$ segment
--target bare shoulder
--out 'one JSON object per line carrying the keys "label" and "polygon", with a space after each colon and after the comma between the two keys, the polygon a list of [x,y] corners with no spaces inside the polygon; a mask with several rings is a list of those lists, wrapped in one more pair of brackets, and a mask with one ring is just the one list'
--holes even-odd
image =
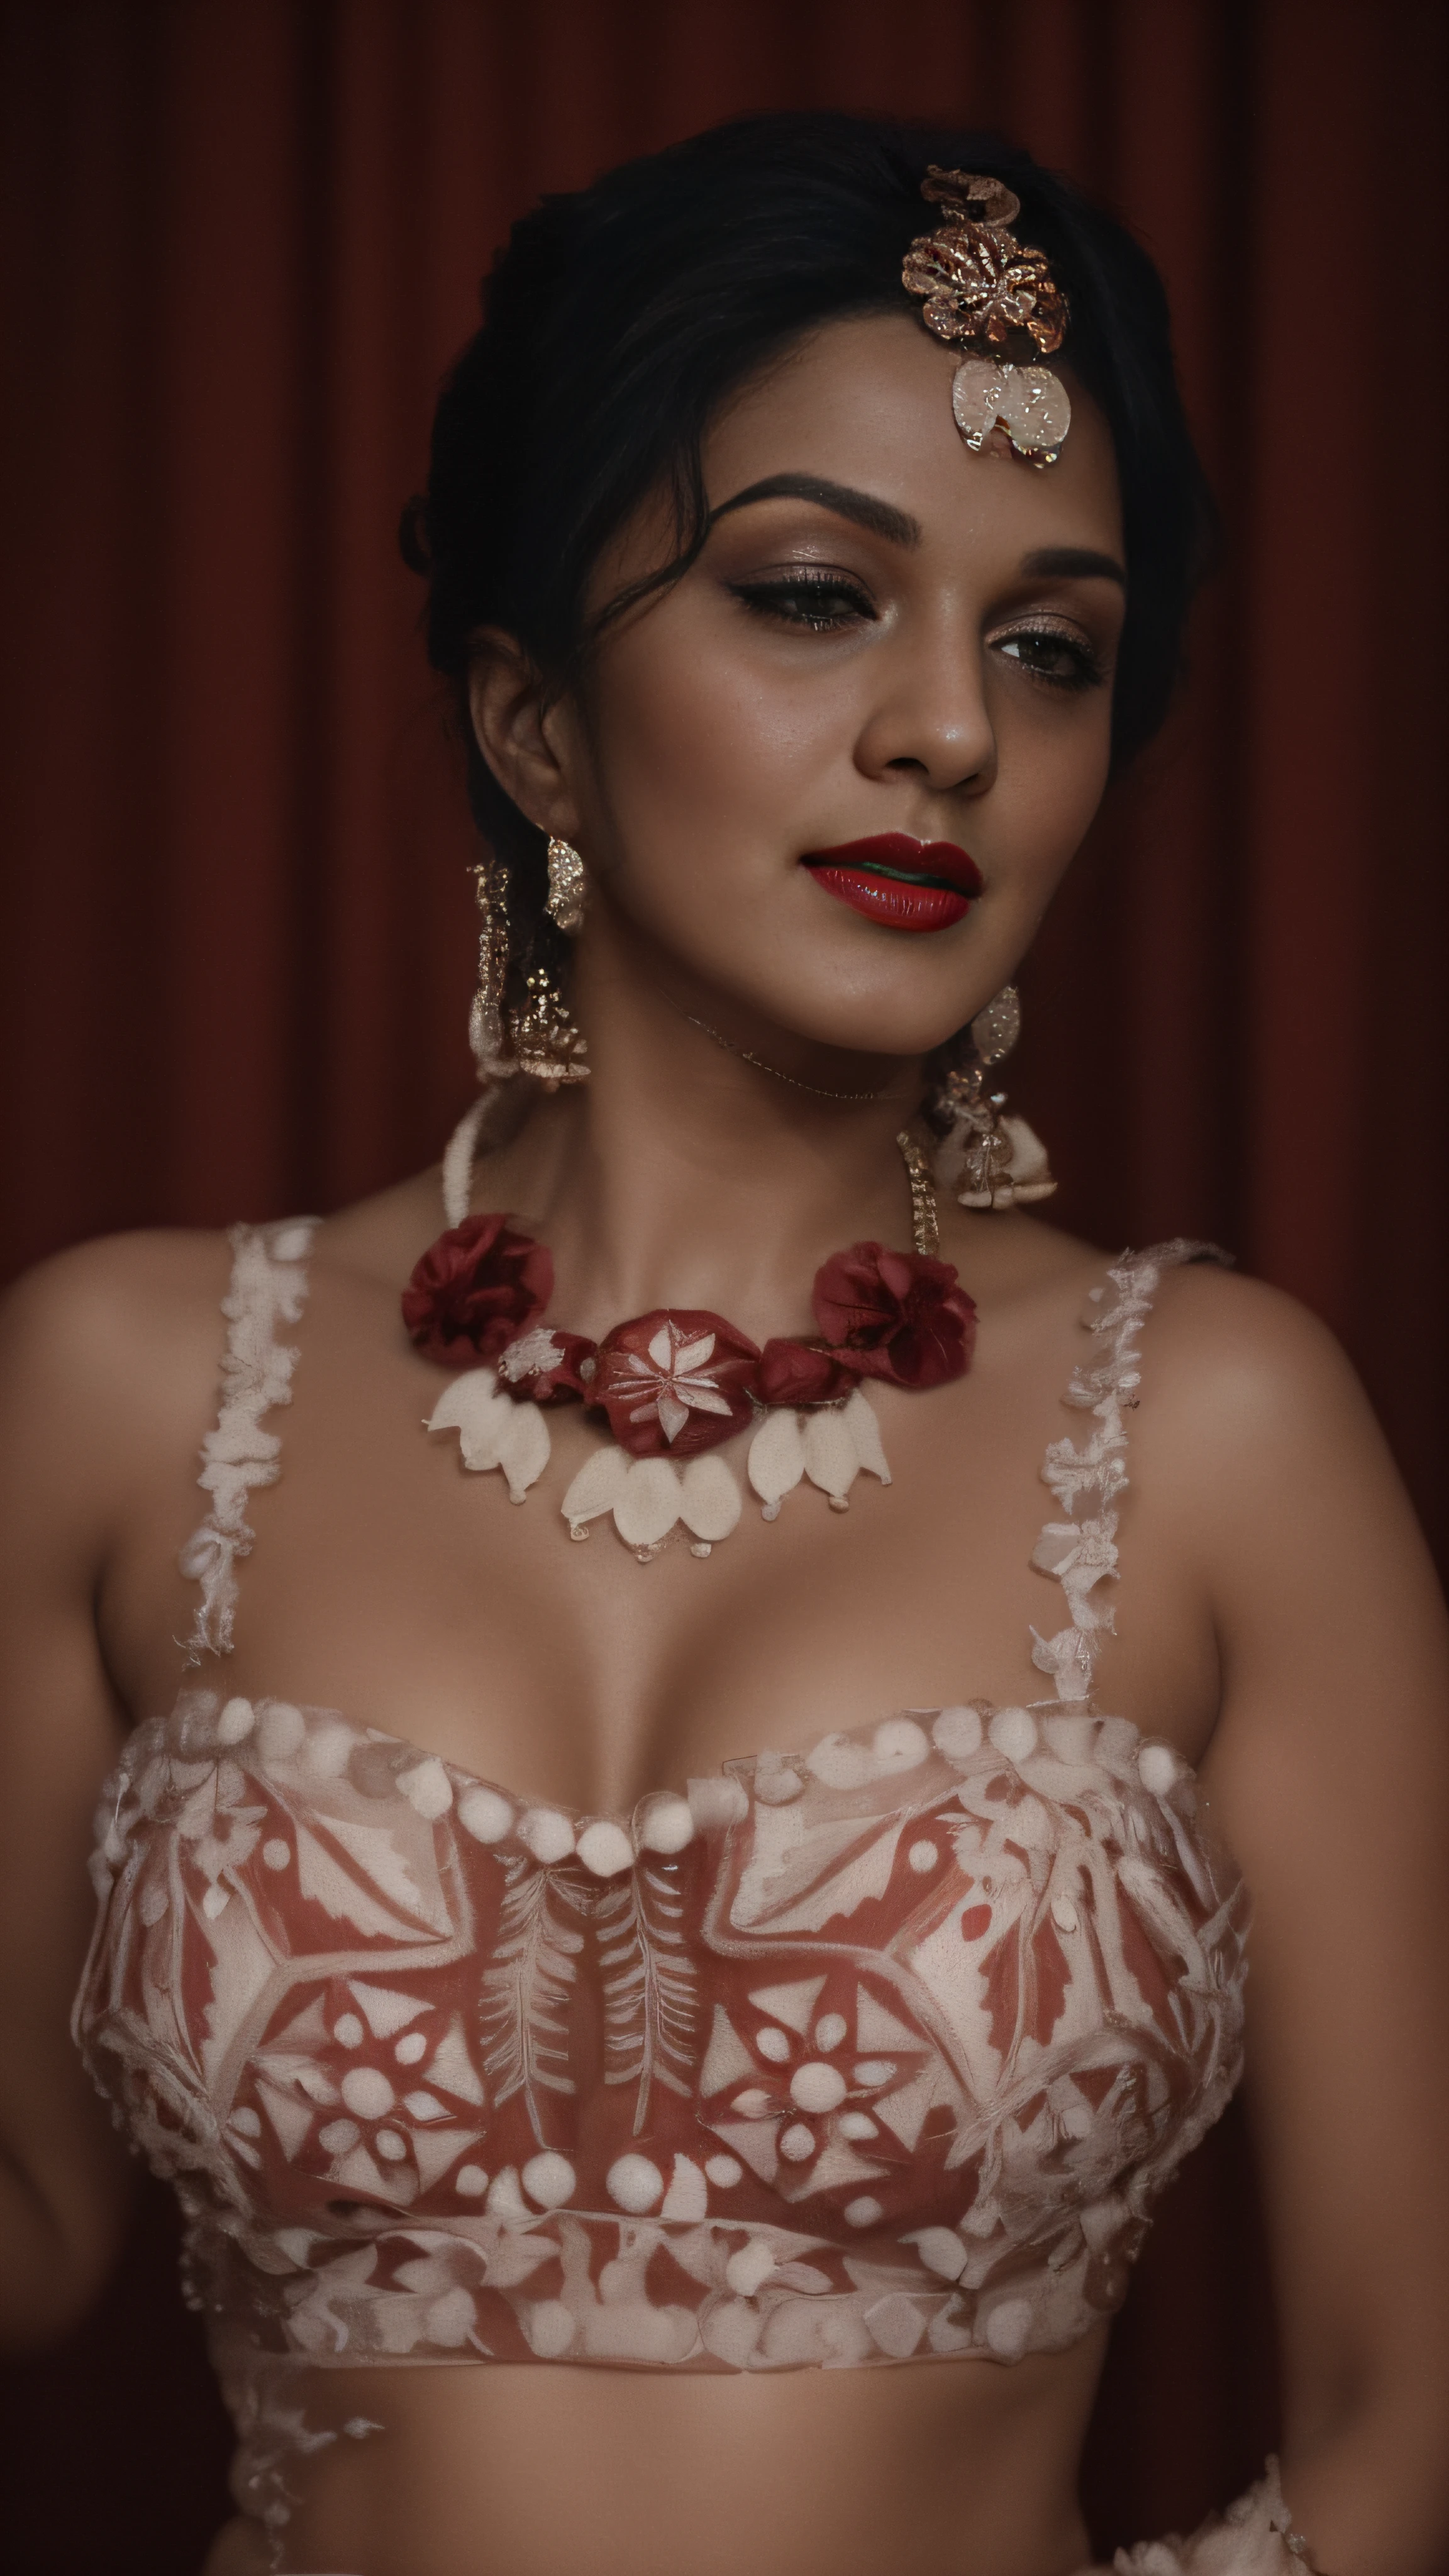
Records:
{"label": "bare shoulder", "polygon": [[[1145,1332],[1140,1335],[1145,1391],[1153,1413],[1195,1411],[1227,1434],[1236,1418],[1262,1423],[1269,1411],[1320,1399],[1329,1385],[1350,1396],[1359,1386],[1345,1355],[1329,1329],[1293,1298],[1234,1269],[1205,1247],[1170,1245],[1152,1248],[1162,1255]],[[977,1295],[995,1305],[1003,1321],[1033,1328],[1045,1317],[1073,1312],[1085,1323],[1112,1306],[1112,1282],[1127,1263],[1139,1263],[1151,1253],[1114,1252],[1032,1214],[1006,1218],[975,1217],[971,1234],[951,1226],[943,1246]]]}
{"label": "bare shoulder", "polygon": [[231,1253],[223,1234],[156,1230],[100,1239],[60,1253],[26,1273],[0,1300],[0,1415],[8,1475],[33,1495],[61,1485],[103,1510],[118,1497],[117,1479],[164,1448],[193,1444],[213,1400],[224,1328],[219,1310],[229,1276]]}
{"label": "bare shoulder", "polygon": [[72,1362],[92,1371],[143,1361],[151,1351],[176,1350],[178,1333],[185,1344],[208,1316],[214,1345],[216,1313],[228,1279],[232,1257],[229,1239],[221,1233],[154,1229],[101,1238],[61,1251],[24,1274],[0,1299],[0,1366],[44,1359],[51,1352],[64,1352]]}
{"label": "bare shoulder", "polygon": [[1177,1429],[1189,1431],[1200,1467],[1216,1457],[1240,1463],[1248,1453],[1265,1464],[1275,1454],[1301,1455],[1345,1442],[1379,1444],[1380,1436],[1361,1382],[1333,1331],[1298,1300],[1271,1285],[1206,1260],[1164,1271],[1158,1286],[1146,1349],[1152,1411]]}
{"label": "bare shoulder", "polygon": [[1366,1587],[1412,1622],[1440,1618],[1438,1590],[1422,1533],[1363,1384],[1333,1332],[1298,1301],[1265,1283],[1215,1267],[1193,1267],[1164,1276],[1143,1350],[1141,1404],[1133,1418],[1132,1443],[1142,1486],[1159,1500],[1227,1629],[1244,1616],[1277,1618],[1295,1601],[1300,1619],[1337,1625],[1346,1599],[1362,1599]]}
{"label": "bare shoulder", "polygon": [[[1336,1508],[1406,1513],[1408,1508],[1368,1397],[1342,1346],[1324,1322],[1291,1296],[1214,1259],[1163,1261],[1153,1292],[1150,1317],[1135,1341],[1139,1377],[1131,1419],[1132,1478],[1198,1556],[1280,1539],[1286,1508],[1299,1515]],[[1088,1321],[1095,1292],[1108,1299],[1123,1258],[1030,1218],[1002,1230],[989,1248],[994,1285],[1008,1310],[1026,1319],[1073,1310]]]}

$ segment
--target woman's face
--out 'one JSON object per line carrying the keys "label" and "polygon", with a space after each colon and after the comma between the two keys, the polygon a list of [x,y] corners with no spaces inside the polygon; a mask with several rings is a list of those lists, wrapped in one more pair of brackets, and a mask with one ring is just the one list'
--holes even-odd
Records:
{"label": "woman's face", "polygon": [[[701,557],[680,580],[604,632],[582,693],[542,719],[557,774],[535,818],[578,845],[593,884],[591,944],[615,968],[634,961],[695,1006],[705,999],[737,1034],[777,1031],[830,1047],[911,1057],[944,1040],[1010,977],[1096,808],[1108,770],[1112,666],[1124,608],[1119,494],[1109,434],[1093,403],[1074,386],[1074,423],[1058,464],[1045,470],[964,446],[950,408],[954,356],[907,315],[850,319],[824,328],[743,391],[712,428],[702,458],[713,524]],[[661,511],[644,511],[598,570],[592,607],[671,558],[673,530]],[[887,834],[897,840],[831,870],[821,856]],[[925,895],[900,877],[938,880]]]}

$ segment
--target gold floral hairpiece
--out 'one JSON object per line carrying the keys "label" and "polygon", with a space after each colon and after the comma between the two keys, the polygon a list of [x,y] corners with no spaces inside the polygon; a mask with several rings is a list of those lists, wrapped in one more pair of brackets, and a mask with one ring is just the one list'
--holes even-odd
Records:
{"label": "gold floral hairpiece", "polygon": [[902,282],[908,293],[924,299],[922,321],[941,341],[982,352],[964,357],[952,381],[953,414],[966,445],[979,453],[999,425],[1016,456],[1039,467],[1056,463],[1071,424],[1070,401],[1061,380],[1044,366],[1020,365],[997,353],[1017,334],[1026,334],[1045,355],[1058,350],[1065,336],[1070,310],[1043,251],[1017,241],[1009,229],[1020,213],[1020,200],[1000,179],[930,166],[920,194],[945,212],[936,230],[913,240],[903,265]]}

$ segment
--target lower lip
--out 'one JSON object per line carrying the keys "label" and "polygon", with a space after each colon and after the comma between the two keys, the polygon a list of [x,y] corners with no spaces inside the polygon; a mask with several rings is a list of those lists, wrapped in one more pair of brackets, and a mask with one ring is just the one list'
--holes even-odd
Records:
{"label": "lower lip", "polygon": [[959,923],[971,909],[971,898],[962,891],[937,884],[911,883],[848,866],[816,865],[808,871],[823,890],[871,920],[896,930],[917,933],[935,933]]}

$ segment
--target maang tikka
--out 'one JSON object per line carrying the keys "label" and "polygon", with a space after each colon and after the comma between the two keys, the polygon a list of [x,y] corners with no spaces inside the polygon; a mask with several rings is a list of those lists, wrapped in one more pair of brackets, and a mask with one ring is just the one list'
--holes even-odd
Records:
{"label": "maang tikka", "polygon": [[920,194],[946,211],[936,230],[911,242],[901,277],[908,294],[924,299],[922,320],[939,340],[979,352],[964,357],[953,378],[952,403],[957,426],[968,447],[980,453],[999,425],[1016,456],[1040,468],[1057,462],[1072,421],[1069,398],[1058,376],[1040,365],[1015,363],[1002,354],[1015,336],[1024,335],[1045,355],[1061,347],[1069,318],[1067,299],[1056,283],[1043,251],[1017,241],[1008,229],[1022,211],[1016,194],[999,179],[930,166]]}
{"label": "maang tikka", "polygon": [[967,1210],[997,1213],[1045,1199],[1057,1190],[1044,1145],[1022,1117],[1005,1114],[1005,1093],[985,1090],[988,1070],[1005,1059],[1017,1042],[1022,1020],[1017,988],[1008,983],[970,1023],[967,1061],[947,1074],[937,1090],[933,1104],[937,1117],[947,1122],[947,1132],[936,1156],[937,1176]]}

